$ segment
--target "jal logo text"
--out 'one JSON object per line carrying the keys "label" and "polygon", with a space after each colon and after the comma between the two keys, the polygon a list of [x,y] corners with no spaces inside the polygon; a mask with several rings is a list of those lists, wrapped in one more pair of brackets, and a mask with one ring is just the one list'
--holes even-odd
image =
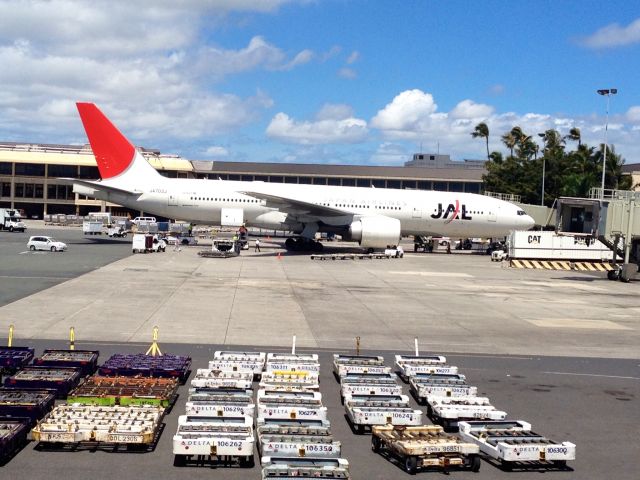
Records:
{"label": "jal logo text", "polygon": [[[462,204],[461,206],[457,199],[454,204],[450,204],[444,209],[442,203],[438,203],[438,210],[435,214],[431,214],[431,218],[438,219],[448,219],[447,224],[456,219],[465,220],[471,220],[472,218],[467,212],[466,205]],[[451,218],[448,217],[451,215]]]}

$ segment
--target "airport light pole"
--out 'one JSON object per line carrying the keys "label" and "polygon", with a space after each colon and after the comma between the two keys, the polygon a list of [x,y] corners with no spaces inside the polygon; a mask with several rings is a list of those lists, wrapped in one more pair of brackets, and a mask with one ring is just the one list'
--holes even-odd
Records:
{"label": "airport light pole", "polygon": [[[541,198],[541,206],[544,206],[544,202],[545,180],[545,173],[546,163],[545,148],[543,148],[543,162],[542,177]],[[545,135],[545,133],[540,133],[537,135],[544,139]]]}
{"label": "airport light pole", "polygon": [[603,167],[602,166],[601,198],[604,198],[605,180],[606,161],[607,155],[607,143],[608,121],[610,100],[610,96],[617,94],[617,89],[612,88],[610,89],[601,89],[597,90],[598,95],[607,96],[606,116],[605,129],[604,146]]}

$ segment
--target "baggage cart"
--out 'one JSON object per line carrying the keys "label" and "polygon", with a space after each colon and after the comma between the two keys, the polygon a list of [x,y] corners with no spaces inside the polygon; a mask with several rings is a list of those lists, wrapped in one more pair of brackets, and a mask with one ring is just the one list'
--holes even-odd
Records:
{"label": "baggage cart", "polygon": [[253,467],[254,463],[253,449],[255,443],[253,429],[253,419],[249,417],[205,417],[184,415],[179,417],[177,431],[173,438],[174,465],[183,466],[194,456],[203,456],[219,462],[228,464],[236,461],[241,467],[248,468]]}
{"label": "baggage cart", "polygon": [[302,389],[282,390],[274,390],[260,389],[257,393],[257,403],[282,400],[281,399],[294,401],[299,400],[314,401],[318,406],[322,406],[322,395],[320,392]]}
{"label": "baggage cart", "polygon": [[268,353],[266,359],[266,363],[296,362],[301,363],[318,363],[318,355],[310,353]]}
{"label": "baggage cart", "polygon": [[293,360],[283,360],[276,362],[266,362],[265,372],[282,372],[286,371],[293,372],[300,372],[319,373],[320,369],[320,364],[316,362],[305,362]]}
{"label": "baggage cart", "polygon": [[337,366],[337,377],[338,379],[343,376],[356,374],[360,374],[364,375],[369,374],[386,374],[391,373],[391,368],[386,366],[357,365],[349,364],[345,364]]}
{"label": "baggage cart", "polygon": [[149,377],[178,378],[181,384],[184,384],[190,373],[191,363],[191,357],[185,356],[167,355],[155,356],[143,354],[113,354],[99,369],[100,375],[107,376],[138,376]]}
{"label": "baggage cart", "polygon": [[27,418],[30,420],[30,425],[35,425],[35,423],[43,417],[53,408],[55,400],[55,390],[24,389],[4,388],[0,387],[0,416],[4,417]]}
{"label": "baggage cart", "polygon": [[327,420],[327,408],[316,404],[315,402],[310,403],[298,400],[293,403],[291,401],[283,402],[262,402],[258,403],[258,419],[268,418],[279,419],[291,419],[304,418],[318,420]]}
{"label": "baggage cart", "polygon": [[405,426],[414,426],[421,425],[423,421],[423,412],[420,410],[415,410],[409,407],[390,407],[371,406],[365,405],[353,406],[345,405],[346,414],[349,421],[358,434],[363,434],[367,428],[377,425],[385,425],[387,424]]}
{"label": "baggage cart", "polygon": [[477,395],[477,387],[468,385],[463,377],[459,375],[441,375],[419,374],[409,378],[410,391],[416,400],[420,405],[426,405],[428,395],[436,395],[449,397],[464,396],[473,396]]}
{"label": "baggage cart", "polygon": [[282,434],[275,433],[271,434],[263,434],[258,437],[259,440],[260,454],[264,456],[275,457],[279,456],[290,457],[334,458],[339,458],[341,451],[341,443],[334,440],[332,436],[324,436],[297,434]]}
{"label": "baggage cart", "polygon": [[348,367],[352,366],[355,367],[384,367],[384,357],[380,356],[352,355],[337,354],[333,354],[333,369],[334,375],[339,382],[340,372],[340,367],[346,367],[343,369],[347,374],[351,371]]}
{"label": "baggage cart", "polygon": [[[348,474],[349,470],[349,464],[347,460],[342,458],[326,458],[294,457],[262,456],[261,459],[263,470],[268,469],[272,471],[283,471],[288,468],[297,469],[303,478],[332,478],[331,476],[326,477],[322,474],[332,474],[332,472],[344,473]],[[336,478],[351,478],[350,477],[338,477]]]}
{"label": "baggage cart", "polygon": [[10,374],[14,373],[19,369],[28,364],[34,358],[34,349],[29,347],[12,347],[2,346],[0,349],[0,373],[3,371]]}
{"label": "baggage cart", "polygon": [[21,449],[27,442],[27,438],[29,431],[31,420],[30,418],[22,418],[18,417],[12,418],[4,418],[0,417],[0,463],[6,462],[9,458]]}
{"label": "baggage cart", "polygon": [[406,382],[409,375],[405,372],[406,366],[411,366],[415,367],[423,365],[427,366],[444,365],[446,364],[446,357],[437,355],[395,355],[395,363],[394,363],[400,377]]}
{"label": "baggage cart", "polygon": [[116,405],[124,406],[145,405],[155,405],[167,408],[173,405],[177,397],[178,380],[174,378],[151,378],[91,376],[69,394],[67,398],[67,404],[75,404],[111,406]]}
{"label": "baggage cart", "polygon": [[229,388],[247,390],[252,389],[253,378],[253,374],[249,372],[242,373],[240,372],[226,372],[204,369],[198,369],[195,376],[191,381],[191,386],[198,388]]}
{"label": "baggage cart", "polygon": [[185,411],[187,415],[194,416],[200,416],[235,417],[240,416],[253,418],[255,415],[255,404],[251,401],[215,398],[210,400],[198,400],[194,401],[190,400],[186,401]]}
{"label": "baggage cart", "polygon": [[224,387],[216,388],[211,388],[204,387],[200,388],[189,388],[188,393],[188,401],[218,401],[223,402],[228,399],[235,402],[242,401],[248,403],[253,402],[253,393],[251,389],[240,389]]}
{"label": "baggage cart", "polygon": [[75,367],[80,369],[82,376],[91,375],[96,372],[98,363],[99,351],[79,350],[60,350],[46,349],[40,357],[34,359],[33,364],[37,366],[52,367]]}
{"label": "baggage cart", "polygon": [[355,395],[359,394],[370,395],[398,395],[402,393],[402,387],[397,382],[396,376],[390,373],[385,374],[348,374],[340,377],[341,391],[341,401],[343,404],[345,395]]}
{"label": "baggage cart", "polygon": [[498,410],[492,405],[487,397],[468,396],[448,397],[436,395],[429,395],[427,398],[427,413],[434,423],[441,425],[445,431],[458,431],[458,421],[471,420],[504,420],[507,416],[506,412]]}
{"label": "baggage cart", "polygon": [[260,375],[262,371],[262,367],[259,363],[247,361],[243,362],[239,361],[225,360],[213,360],[208,362],[208,369],[216,371],[230,372],[249,373],[255,377]]}
{"label": "baggage cart", "polygon": [[80,368],[71,367],[46,367],[28,366],[19,371],[5,380],[5,386],[11,388],[19,388],[46,389],[55,390],[57,398],[64,399],[72,389],[77,386],[81,378]]}
{"label": "baggage cart", "polygon": [[367,383],[359,382],[357,383],[351,383],[343,384],[341,388],[341,404],[344,404],[344,398],[349,395],[366,395],[370,396],[383,395],[402,395],[402,386],[395,383],[384,383],[380,384],[376,383]]}
{"label": "baggage cart", "polygon": [[316,420],[300,419],[292,420],[290,419],[277,421],[273,419],[262,419],[258,424],[256,430],[258,437],[265,435],[308,435],[328,438],[332,436],[329,420]]}
{"label": "baggage cart", "polygon": [[399,375],[406,384],[409,378],[416,375],[421,374],[444,375],[455,375],[459,373],[457,366],[444,365],[440,364],[435,365],[419,364],[415,365],[407,364],[402,371],[399,371]]}
{"label": "baggage cart", "polygon": [[372,427],[372,451],[379,453],[384,453],[388,456],[397,458],[409,474],[414,474],[420,469],[436,467],[446,470],[453,466],[467,468],[475,472],[479,471],[480,465],[479,448],[475,443],[463,441],[456,437],[444,433],[442,427],[429,425],[402,427],[386,425]]}
{"label": "baggage cart", "polygon": [[351,478],[348,471],[344,468],[315,466],[309,466],[305,467],[299,466],[290,466],[284,465],[270,465],[262,469],[262,480],[276,479],[281,480],[297,480],[301,477],[316,478],[321,478],[325,480],[347,480]]}
{"label": "baggage cart", "polygon": [[44,444],[53,443],[74,444],[88,442],[135,445],[141,446],[153,444],[157,439],[157,435],[164,413],[164,408],[156,406],[106,406],[58,405],[32,430],[33,439]]}
{"label": "baggage cart", "polygon": [[314,372],[309,372],[305,371],[301,372],[291,371],[275,371],[271,372],[263,372],[259,385],[261,389],[273,389],[279,387],[283,387],[293,389],[319,390],[319,381],[318,374]]}
{"label": "baggage cart", "polygon": [[543,464],[547,466],[566,467],[566,461],[575,460],[576,445],[567,441],[559,443],[549,439],[532,431],[529,423],[521,420],[513,421],[495,421],[484,420],[480,421],[459,421],[459,436],[466,441],[471,442],[479,446],[481,452],[493,459],[500,462],[505,469],[509,470],[516,466],[525,467]]}
{"label": "baggage cart", "polygon": [[227,350],[218,350],[213,355],[213,360],[209,364],[209,368],[213,369],[219,366],[227,368],[225,362],[233,363],[237,369],[232,371],[250,371],[258,378],[264,369],[264,365],[266,361],[266,354],[263,352],[247,352]]}
{"label": "baggage cart", "polygon": [[410,400],[408,396],[404,395],[347,395],[344,399],[344,404],[348,406],[359,406],[363,405],[372,406],[385,406],[408,407],[410,406]]}

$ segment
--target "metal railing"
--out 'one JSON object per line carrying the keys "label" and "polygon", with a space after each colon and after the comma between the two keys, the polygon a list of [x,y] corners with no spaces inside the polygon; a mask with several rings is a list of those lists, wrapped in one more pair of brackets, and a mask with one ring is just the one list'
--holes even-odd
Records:
{"label": "metal railing", "polygon": [[509,194],[493,192],[486,191],[485,190],[484,195],[506,201],[520,203],[521,201],[521,196],[516,194]]}

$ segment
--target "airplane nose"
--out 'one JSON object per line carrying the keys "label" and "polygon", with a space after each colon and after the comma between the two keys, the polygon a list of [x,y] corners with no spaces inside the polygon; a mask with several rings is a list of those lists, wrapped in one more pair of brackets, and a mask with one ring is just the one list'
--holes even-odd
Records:
{"label": "airplane nose", "polygon": [[529,215],[525,215],[522,219],[523,226],[525,230],[528,230],[534,227],[535,223],[534,219],[530,216]]}

